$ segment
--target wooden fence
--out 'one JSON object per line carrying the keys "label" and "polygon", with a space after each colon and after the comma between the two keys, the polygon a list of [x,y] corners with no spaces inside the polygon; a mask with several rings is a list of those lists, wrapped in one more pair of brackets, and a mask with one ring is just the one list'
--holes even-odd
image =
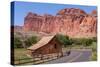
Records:
{"label": "wooden fence", "polygon": [[61,55],[60,53],[58,56],[58,53],[52,53],[54,54],[49,54],[43,55],[41,56],[43,57],[39,56],[32,58],[22,58],[18,57],[20,58],[15,60],[15,65],[19,65],[28,64],[38,64],[46,62],[52,60],[59,58]]}

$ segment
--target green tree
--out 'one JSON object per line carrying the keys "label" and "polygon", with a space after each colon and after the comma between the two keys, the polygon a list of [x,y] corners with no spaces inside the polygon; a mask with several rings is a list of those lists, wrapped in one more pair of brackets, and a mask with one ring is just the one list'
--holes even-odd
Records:
{"label": "green tree", "polygon": [[72,40],[73,44],[78,45],[82,45],[82,43],[81,39],[77,38],[71,38],[71,42]]}
{"label": "green tree", "polygon": [[64,47],[68,46],[66,45],[71,45],[72,43],[72,42],[69,38],[69,37],[64,35],[58,34],[57,33],[56,37],[59,42],[63,44]]}
{"label": "green tree", "polygon": [[91,43],[92,45],[93,40],[90,38],[73,38],[72,40],[74,44],[78,45],[89,46]]}
{"label": "green tree", "polygon": [[81,40],[81,42],[84,46],[88,46],[92,44],[93,40],[92,42],[92,39],[88,39],[84,38]]}
{"label": "green tree", "polygon": [[97,37],[93,37],[92,40],[95,42],[97,42]]}
{"label": "green tree", "polygon": [[25,43],[27,47],[31,46],[33,44],[37,43],[38,40],[36,36],[31,36],[33,37],[29,37],[29,38],[25,40]]}
{"label": "green tree", "polygon": [[16,37],[14,37],[14,48],[22,48],[22,43],[20,39],[21,38]]}

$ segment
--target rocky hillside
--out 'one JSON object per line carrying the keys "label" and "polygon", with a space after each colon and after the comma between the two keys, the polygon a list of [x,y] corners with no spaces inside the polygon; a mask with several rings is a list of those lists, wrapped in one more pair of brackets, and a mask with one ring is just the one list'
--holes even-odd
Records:
{"label": "rocky hillside", "polygon": [[14,31],[22,31],[23,29],[23,27],[21,26],[14,26]]}
{"label": "rocky hillside", "polygon": [[96,10],[90,11],[92,12],[88,14],[84,11],[80,9],[76,8],[67,8],[63,9],[59,11],[58,12],[55,16],[47,14],[41,15],[40,15],[33,13],[29,12],[25,18],[24,21],[24,25],[23,27],[24,31],[30,31],[41,32],[51,34],[55,34],[60,33],[65,35],[69,35],[71,37],[92,37],[96,36],[97,30],[97,14]]}

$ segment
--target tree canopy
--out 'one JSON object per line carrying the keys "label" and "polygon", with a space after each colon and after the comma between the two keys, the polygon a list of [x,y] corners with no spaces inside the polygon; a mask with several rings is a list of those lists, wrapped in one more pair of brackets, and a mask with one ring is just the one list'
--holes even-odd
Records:
{"label": "tree canopy", "polygon": [[22,48],[23,46],[22,47],[22,43],[20,39],[21,38],[16,37],[14,37],[14,48]]}
{"label": "tree canopy", "polygon": [[64,35],[60,34],[57,34],[56,37],[59,42],[63,44],[64,48],[65,47],[68,45],[72,45],[72,41],[70,40],[69,36]]}
{"label": "tree canopy", "polygon": [[36,36],[31,36],[33,37],[29,37],[29,38],[25,40],[25,43],[27,47],[31,46],[33,44],[37,43],[38,40]]}

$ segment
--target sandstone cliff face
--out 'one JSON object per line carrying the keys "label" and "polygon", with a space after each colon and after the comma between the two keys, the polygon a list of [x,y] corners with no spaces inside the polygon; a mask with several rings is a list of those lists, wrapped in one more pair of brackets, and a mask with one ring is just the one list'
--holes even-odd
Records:
{"label": "sandstone cliff face", "polygon": [[42,16],[29,12],[27,16],[25,17],[23,29],[25,30],[23,31],[29,31],[42,32],[50,34],[55,34],[60,33],[65,35],[69,35],[71,37],[92,37],[96,36],[97,31],[96,27],[97,29],[97,16],[90,14],[88,14],[84,11],[77,8],[65,8],[67,9],[63,9],[60,11],[54,16],[46,14]]}

